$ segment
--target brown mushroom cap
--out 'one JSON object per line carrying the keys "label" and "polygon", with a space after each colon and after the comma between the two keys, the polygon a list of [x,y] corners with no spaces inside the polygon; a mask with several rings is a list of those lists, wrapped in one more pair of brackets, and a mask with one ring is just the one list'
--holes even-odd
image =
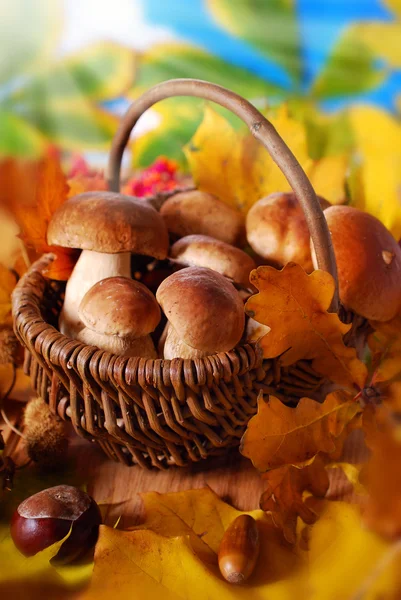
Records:
{"label": "brown mushroom cap", "polygon": [[169,231],[179,237],[195,234],[207,235],[233,245],[237,244],[244,235],[244,220],[241,213],[213,196],[205,192],[195,190],[176,194],[168,199],[163,205],[160,210]]}
{"label": "brown mushroom cap", "polygon": [[[246,223],[247,240],[254,251],[262,257],[280,266],[292,261],[300,265],[308,272],[313,271],[313,266],[310,248],[310,236],[307,224],[301,207],[294,193],[274,193],[260,200],[253,205],[247,214]],[[322,198],[318,196],[322,210],[331,205]]]}
{"label": "brown mushroom cap", "polygon": [[168,234],[164,221],[158,212],[151,206],[142,200],[116,193],[98,191],[84,193],[71,197],[58,208],[53,215],[48,227],[47,237],[49,244],[60,246],[113,254],[116,253],[129,252],[151,256],[160,259],[166,258],[168,251]]}
{"label": "brown mushroom cap", "polygon": [[163,281],[158,290],[156,296],[168,319],[178,335],[185,343],[192,347],[212,354],[218,352],[230,350],[238,344],[243,333],[245,321],[243,303],[238,293],[232,284],[223,276],[207,268],[195,267],[189,267],[175,273]]}
{"label": "brown mushroom cap", "polygon": [[173,244],[170,250],[170,256],[183,264],[191,266],[207,267],[231,279],[235,282],[249,287],[249,275],[252,270],[256,268],[255,262],[248,254],[236,247],[211,237],[203,235],[191,235],[182,238]]}
{"label": "brown mushroom cap", "polygon": [[130,336],[134,338],[140,338],[154,331],[160,320],[161,316],[160,309],[153,294],[140,282],[123,277],[110,277],[95,284],[84,296],[79,307],[79,316],[86,327],[101,334],[120,336]]}
{"label": "brown mushroom cap", "polygon": [[371,215],[352,207],[346,206],[332,206],[324,212],[331,235],[337,264],[339,283],[340,300],[345,307],[368,319],[386,321],[394,317],[401,305],[401,250],[396,241],[382,223]]}

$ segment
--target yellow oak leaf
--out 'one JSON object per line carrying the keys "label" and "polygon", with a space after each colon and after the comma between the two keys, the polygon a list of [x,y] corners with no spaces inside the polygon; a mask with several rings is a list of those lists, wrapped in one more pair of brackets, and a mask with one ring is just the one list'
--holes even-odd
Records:
{"label": "yellow oak leaf", "polygon": [[336,439],[340,437],[344,429],[361,410],[360,405],[347,395],[339,392],[328,395],[322,404],[308,398],[302,398],[296,407],[288,407],[272,395],[268,401],[259,398],[257,414],[249,421],[247,429],[241,441],[241,453],[250,459],[256,468],[261,471],[265,471],[288,465],[296,465],[301,466],[307,464],[319,453],[331,454],[337,449]]}
{"label": "yellow oak leaf", "polygon": [[32,557],[28,558],[19,553],[12,540],[9,531],[9,523],[0,523],[0,598],[12,597],[16,600],[41,600],[45,598],[67,598],[83,587],[89,579],[92,568],[92,564],[56,568],[49,563],[50,559],[56,555],[65,538],[59,542]]}
{"label": "yellow oak leaf", "polygon": [[329,487],[329,480],[323,458],[318,457],[310,464],[300,469],[290,464],[264,473],[263,479],[267,481],[267,490],[262,494],[260,505],[263,510],[271,513],[274,524],[283,531],[285,539],[293,545],[296,541],[297,520],[299,516],[306,524],[313,524],[316,520],[316,514],[304,501],[304,491],[310,492],[317,497],[324,497]]}
{"label": "yellow oak leaf", "polygon": [[190,142],[184,149],[194,179],[199,189],[209,192],[228,204],[246,212],[249,201],[241,167],[241,150],[239,140],[239,135],[225,118],[208,106],[205,109],[203,120]]}
{"label": "yellow oak leaf", "polygon": [[[184,150],[194,179],[199,188],[212,194],[246,214],[252,205],[261,198],[277,191],[290,191],[290,186],[280,170],[270,157],[266,149],[247,132],[235,130],[226,119],[208,107],[205,111],[204,119],[190,142]],[[269,117],[271,122],[289,146],[311,180],[317,193],[336,203],[343,201],[347,159],[345,155],[341,154],[314,160],[309,156],[306,129],[305,125],[291,116],[287,105],[282,105],[274,116]]]}
{"label": "yellow oak leaf", "polygon": [[377,383],[385,381],[389,381],[401,373],[401,314],[399,314],[391,320],[387,322],[370,322],[375,331],[369,337],[368,342],[372,355],[372,363],[374,366],[373,383]]}
{"label": "yellow oak leaf", "polygon": [[291,577],[300,564],[299,559],[290,547],[284,544],[281,535],[264,512],[260,510],[249,513],[257,520],[261,541],[261,551],[255,571],[245,586],[234,586],[224,581],[219,572],[217,564],[217,553],[224,531],[233,520],[242,513],[225,503],[208,488],[177,493],[161,494],[152,493],[143,495],[147,514],[145,523],[134,530],[120,531],[102,526],[96,548],[93,578],[88,591],[81,600],[110,600],[117,589],[119,600],[131,600],[133,591],[138,599],[157,598],[161,593],[166,600],[182,598],[197,600],[208,598],[234,599],[273,598],[283,599],[291,598],[297,589]]}
{"label": "yellow oak leaf", "polygon": [[350,186],[351,196],[351,204],[377,217],[391,232],[397,240],[401,237],[401,125],[397,119],[379,108],[364,106],[350,108],[349,118],[355,141],[355,145],[358,156],[358,162],[354,169],[353,179],[356,185]]}
{"label": "yellow oak leaf", "polygon": [[57,155],[53,150],[49,150],[47,154],[38,161],[26,161],[10,158],[3,161],[0,165],[0,175],[2,182],[0,193],[0,202],[11,211],[20,230],[20,235],[26,246],[34,249],[37,255],[52,251],[57,256],[46,275],[54,279],[68,279],[77,257],[77,250],[49,246],[46,241],[47,229],[48,224],[55,210],[67,199],[69,188]]}
{"label": "yellow oak leaf", "polygon": [[250,281],[260,291],[248,300],[245,306],[246,313],[257,321],[270,327],[271,331],[260,340],[265,358],[280,357],[281,365],[290,365],[301,359],[310,359],[315,370],[337,384],[350,388],[363,387],[367,374],[366,366],[358,359],[355,349],[344,346],[343,337],[350,329],[350,325],[343,324],[337,315],[327,312],[334,294],[334,279],[325,271],[316,271],[309,275],[298,265],[289,262],[281,271],[277,270],[272,267],[263,266],[251,272]]}
{"label": "yellow oak leaf", "polygon": [[[357,505],[344,502],[332,502],[311,497],[306,501],[319,516],[317,523],[310,528],[305,526],[305,536],[308,541],[308,550],[305,554],[306,564],[299,572],[301,594],[296,597],[305,600],[338,600],[342,599],[357,600],[395,600],[401,597],[401,544],[392,544],[365,528],[361,521],[360,511]],[[301,593],[308,586],[308,592],[304,597]]]}

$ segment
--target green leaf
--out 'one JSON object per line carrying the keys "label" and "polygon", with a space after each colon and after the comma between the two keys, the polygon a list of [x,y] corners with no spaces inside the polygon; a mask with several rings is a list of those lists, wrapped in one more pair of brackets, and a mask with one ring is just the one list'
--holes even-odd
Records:
{"label": "green leaf", "polygon": [[24,116],[28,122],[32,124],[49,140],[67,149],[82,151],[84,149],[103,149],[108,150],[112,138],[117,128],[117,119],[106,112],[94,106],[89,102],[49,102],[43,101],[25,108]]}
{"label": "green leaf", "polygon": [[0,110],[0,157],[5,156],[31,157],[39,154],[44,146],[45,139],[36,129],[15,115]]}
{"label": "green leaf", "polygon": [[331,55],[322,71],[314,82],[312,93],[316,98],[320,99],[339,96],[356,94],[364,92],[374,88],[383,80],[384,73],[377,69],[375,65],[375,57],[367,45],[357,38],[351,28],[343,34],[335,46]]}
{"label": "green leaf", "polygon": [[272,95],[281,96],[285,94],[284,90],[265,81],[247,70],[228,63],[221,59],[198,48],[179,43],[167,43],[157,45],[153,47],[141,57],[135,85],[131,94],[135,97],[153,85],[170,78],[194,78],[207,80],[224,86],[250,99],[265,97]]}
{"label": "green leaf", "polygon": [[301,64],[300,39],[294,0],[207,0],[207,5],[213,17],[219,24],[233,34],[242,38],[272,60],[284,68],[297,83],[301,79]]}
{"label": "green leaf", "polygon": [[135,70],[134,66],[135,56],[131,49],[111,43],[102,43],[93,45],[83,51],[54,64],[46,70],[39,73],[16,93],[13,98],[14,102],[22,103],[29,103],[36,102],[44,96],[52,101],[69,100],[93,100],[98,102],[111,98],[117,97],[126,91],[131,85]]}
{"label": "green leaf", "polygon": [[145,167],[152,163],[160,154],[178,161],[182,169],[186,169],[186,160],[182,148],[191,138],[202,119],[204,101],[192,98],[173,98],[164,101],[154,109],[161,121],[155,129],[139,137],[132,146],[134,167],[139,168]]}
{"label": "green leaf", "polygon": [[[155,84],[170,78],[192,77],[218,83],[250,99],[259,99],[274,96],[283,96],[285,91],[272,85],[248,71],[230,64],[200,49],[180,43],[171,43],[154,46],[142,56],[136,79],[135,86],[129,95],[136,97]],[[182,148],[191,139],[202,119],[205,102],[200,99],[184,97],[169,99],[151,109],[159,116],[160,122],[155,129],[136,140],[134,146],[133,162],[135,167],[144,167],[150,164],[160,155],[165,155],[178,161],[182,168],[186,168],[186,161]],[[219,107],[215,107],[234,125],[238,127],[240,121],[230,113]]]}
{"label": "green leaf", "polygon": [[62,14],[60,0],[26,0],[10,1],[4,0],[1,5],[0,30],[0,82],[3,83],[12,78],[24,76],[34,68],[46,64],[54,49],[57,44],[62,24]]}

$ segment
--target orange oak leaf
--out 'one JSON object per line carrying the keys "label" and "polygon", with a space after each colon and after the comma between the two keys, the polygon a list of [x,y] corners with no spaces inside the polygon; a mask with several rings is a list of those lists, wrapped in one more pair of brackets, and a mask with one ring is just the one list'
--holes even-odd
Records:
{"label": "orange oak leaf", "polygon": [[304,500],[303,493],[307,491],[318,497],[324,497],[329,487],[329,478],[325,466],[325,460],[321,457],[317,457],[311,464],[299,469],[291,464],[269,471],[262,476],[267,483],[267,489],[262,495],[259,506],[265,511],[271,513],[274,524],[283,531],[285,539],[293,545],[296,541],[297,518],[299,517],[307,524],[313,524],[317,519],[317,515]]}
{"label": "orange oak leaf", "polygon": [[334,279],[325,271],[315,271],[309,275],[296,263],[288,263],[281,271],[272,267],[262,266],[251,272],[250,281],[260,291],[248,299],[245,308],[247,314],[257,321],[270,327],[271,331],[262,338],[261,343],[265,358],[280,357],[281,365],[290,365],[301,359],[310,359],[315,370],[337,384],[352,389],[363,387],[367,376],[366,366],[358,358],[355,349],[345,346],[343,337],[351,327],[342,323],[337,315],[327,312],[334,293]]}
{"label": "orange oak leaf", "polygon": [[322,404],[308,398],[302,398],[296,407],[288,407],[272,395],[266,402],[261,396],[258,405],[258,412],[249,422],[247,429],[241,441],[240,451],[245,456],[249,458],[258,470],[263,471],[287,465],[305,465],[319,453],[333,454],[337,449],[336,440],[342,436],[343,431],[361,410],[360,405],[350,396],[340,392],[335,392],[327,396]]}
{"label": "orange oak leaf", "polygon": [[368,342],[372,355],[372,363],[374,368],[373,383],[377,383],[385,381],[389,381],[401,373],[401,313],[388,322],[370,322],[375,331],[369,337]]}
{"label": "orange oak leaf", "polygon": [[38,256],[49,251],[54,253],[56,257],[46,275],[54,279],[67,280],[78,255],[76,250],[53,247],[47,244],[46,237],[48,224],[54,212],[68,197],[69,187],[63,172],[56,152],[50,149],[45,156],[36,161],[26,161],[9,158],[2,162],[0,166],[0,177],[2,181],[2,187],[0,193],[0,200],[11,212],[20,229],[20,237],[28,248],[32,248]]}
{"label": "orange oak leaf", "polygon": [[401,532],[401,477],[399,476],[401,460],[401,426],[391,418],[393,414],[385,403],[378,407],[369,406],[364,410],[363,419],[363,425],[366,443],[372,452],[369,460],[362,472],[361,477],[367,489],[368,493],[364,514],[364,519],[369,528],[389,539],[399,539]]}
{"label": "orange oak leaf", "polygon": [[13,272],[1,264],[0,265],[0,325],[5,324],[11,323],[11,294],[17,282],[16,277]]}

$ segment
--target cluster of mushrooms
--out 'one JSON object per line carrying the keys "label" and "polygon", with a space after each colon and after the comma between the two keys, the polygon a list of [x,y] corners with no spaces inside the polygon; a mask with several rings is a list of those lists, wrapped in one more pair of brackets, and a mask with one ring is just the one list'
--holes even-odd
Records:
{"label": "cluster of mushrooms", "polygon": [[[254,203],[245,220],[240,212],[209,194],[196,190],[178,192],[164,202],[159,211],[147,200],[110,192],[90,192],[72,197],[55,212],[48,228],[48,242],[52,245],[83,250],[67,284],[59,324],[61,332],[82,342],[119,355],[149,358],[197,358],[231,350],[244,340],[257,339],[268,331],[267,327],[245,318],[244,302],[254,291],[249,281],[249,274],[258,265],[265,264],[280,267],[291,261],[298,263],[309,273],[316,266],[304,215],[294,193],[273,194]],[[395,316],[401,305],[401,249],[384,225],[373,216],[348,206],[331,206],[324,198],[319,198],[332,238],[338,269],[341,304],[348,310],[367,319],[386,321]],[[157,286],[145,285],[147,279],[143,272],[143,256],[162,266]]]}

